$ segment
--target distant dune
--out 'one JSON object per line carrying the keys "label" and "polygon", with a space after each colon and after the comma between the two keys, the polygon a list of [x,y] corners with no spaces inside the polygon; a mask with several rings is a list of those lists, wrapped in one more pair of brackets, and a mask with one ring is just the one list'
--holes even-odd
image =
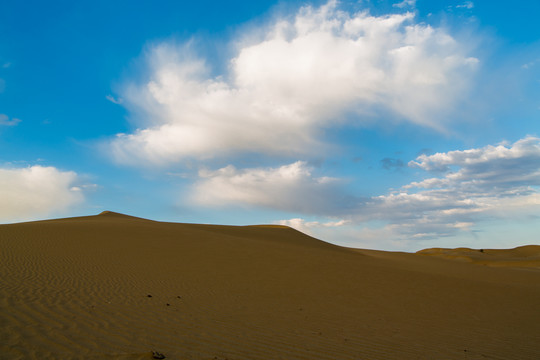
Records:
{"label": "distant dune", "polygon": [[0,359],[151,359],[162,354],[167,359],[261,360],[284,359],[540,359],[540,295],[539,246],[530,246],[509,250],[429,249],[416,254],[350,249],[329,244],[284,226],[223,226],[157,222],[110,212],[94,216],[0,225]]}
{"label": "distant dune", "polygon": [[432,256],[446,259],[463,261],[483,265],[502,267],[531,268],[540,269],[540,246],[536,245],[520,246],[513,249],[481,249],[459,248],[454,249],[436,248],[422,250],[416,253],[422,255]]}

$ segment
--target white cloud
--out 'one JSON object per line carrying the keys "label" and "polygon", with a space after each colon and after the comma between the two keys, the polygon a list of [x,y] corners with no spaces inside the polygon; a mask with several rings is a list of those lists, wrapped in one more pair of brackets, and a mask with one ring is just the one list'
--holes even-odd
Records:
{"label": "white cloud", "polygon": [[525,219],[535,215],[540,209],[540,138],[529,136],[510,144],[491,145],[481,148],[418,156],[409,166],[441,174],[437,177],[430,177],[406,185],[388,194],[364,198],[347,195],[341,187],[342,182],[336,178],[317,177],[313,174],[314,169],[300,161],[276,168],[260,168],[239,170],[231,165],[216,171],[200,171],[200,179],[193,188],[193,201],[199,205],[214,206],[245,205],[327,217],[328,221],[307,221],[301,218],[279,220],[280,224],[288,225],[310,234],[328,234],[323,228],[343,226],[350,228],[361,226],[373,234],[392,234],[391,241],[404,244],[410,241],[418,241],[455,236],[461,233],[473,233],[482,222],[497,219]]}
{"label": "white cloud", "polygon": [[382,220],[389,222],[396,233],[415,238],[429,238],[455,235],[458,231],[469,230],[477,223],[487,219],[498,218],[523,218],[537,213],[540,207],[540,138],[528,136],[510,145],[486,146],[482,148],[419,156],[415,161],[410,161],[409,166],[433,172],[442,172],[442,177],[429,178],[406,185],[400,191],[373,198],[362,206],[356,217],[357,221]]}
{"label": "white cloud", "polygon": [[[510,144],[506,143],[495,146],[490,145],[480,148],[418,156],[409,166],[441,174],[437,177],[430,177],[418,182],[413,182],[392,193],[364,199],[340,196],[353,201],[338,209],[335,205],[320,208],[318,214],[328,217],[329,222],[319,221],[310,222],[300,218],[278,221],[278,223],[290,226],[319,238],[330,239],[337,243],[359,246],[411,249],[421,244],[429,246],[429,242],[435,239],[444,244],[444,238],[454,238],[461,233],[476,239],[476,232],[486,222],[502,223],[507,220],[527,221],[537,216],[540,210],[540,138],[529,136]],[[338,188],[325,193],[327,204],[333,204]],[[326,225],[340,227],[329,232]],[[337,215],[343,220],[335,221]],[[301,196],[294,201],[303,201]]]}
{"label": "white cloud", "polygon": [[453,166],[461,167],[460,172],[449,174],[449,179],[456,181],[474,180],[481,181],[487,180],[498,183],[505,181],[519,181],[525,183],[533,181],[535,185],[539,185],[540,163],[540,138],[528,136],[507,147],[505,143],[495,146],[489,145],[483,148],[460,151],[453,151],[446,153],[439,153],[431,155],[420,155],[417,160],[409,162],[409,166],[416,167],[429,171],[439,171],[450,172]]}
{"label": "white cloud", "polygon": [[7,115],[3,114],[0,114],[0,126],[15,126],[21,122],[21,120],[17,118],[12,118],[10,121],[10,119]]}
{"label": "white cloud", "polygon": [[465,2],[459,5],[456,5],[456,8],[463,8],[470,9],[474,8],[474,3],[471,1],[465,1]]}
{"label": "white cloud", "polygon": [[214,171],[201,171],[199,175],[201,179],[194,186],[192,200],[199,205],[212,206],[248,205],[306,213],[316,213],[324,211],[331,211],[338,206],[339,198],[336,179],[327,177],[315,177],[312,173],[313,169],[304,162],[300,161],[276,168],[258,168],[238,170],[233,165]]}
{"label": "white cloud", "polygon": [[[507,221],[532,221],[540,211],[540,138],[528,136],[515,142],[429,155],[421,155],[409,163],[410,167],[426,171],[427,176],[422,180],[410,183],[395,191],[382,195],[365,198],[356,197],[345,192],[340,179],[317,176],[314,168],[301,161],[275,168],[262,168],[240,169],[230,166],[214,171],[204,170],[199,173],[200,178],[192,189],[192,200],[199,205],[214,207],[219,206],[248,206],[292,212],[302,216],[274,221],[279,224],[290,226],[313,236],[347,246],[410,250],[434,246],[430,241],[437,240],[436,245],[447,245],[454,241],[462,245],[470,244],[471,239],[484,247],[490,242],[486,235],[479,239],[484,224],[501,224]],[[305,220],[304,215],[317,217],[316,221]]]}
{"label": "white cloud", "polygon": [[150,69],[150,81],[141,86],[129,85],[122,95],[124,102],[141,127],[131,134],[119,134],[112,142],[113,153],[118,161],[138,165],[143,163],[168,164],[190,157],[201,159],[230,155],[234,153],[255,152],[278,155],[299,155],[323,150],[321,134],[324,129],[341,125],[351,120],[350,113],[373,115],[380,111],[393,113],[393,118],[404,119],[420,125],[441,128],[445,111],[467,92],[468,82],[478,60],[468,55],[466,48],[443,29],[415,23],[413,13],[372,16],[365,12],[352,14],[339,10],[334,0],[318,8],[308,6],[301,8],[293,19],[277,19],[257,40],[239,41],[236,56],[227,63],[230,73],[214,77],[206,60],[197,56],[190,45],[178,46],[168,43],[159,44],[149,49],[147,59]]}
{"label": "white cloud", "polygon": [[411,7],[415,7],[416,3],[416,0],[404,0],[400,2],[392,5],[394,7],[400,8]]}
{"label": "white cloud", "polygon": [[314,230],[322,228],[334,228],[343,226],[349,223],[345,220],[323,222],[315,221],[307,221],[301,218],[293,218],[291,219],[279,220],[275,222],[276,224],[288,226],[310,235],[314,235]]}
{"label": "white cloud", "polygon": [[540,58],[537,58],[533,60],[523,64],[521,66],[522,69],[527,70],[531,69],[537,65],[539,62],[540,64]]}
{"label": "white cloud", "polygon": [[0,222],[17,221],[35,219],[64,211],[82,202],[84,198],[80,187],[75,185],[79,180],[78,174],[71,171],[61,171],[53,167],[32,166],[27,168],[0,168]]}
{"label": "white cloud", "polygon": [[115,104],[121,104],[123,103],[123,99],[121,98],[116,98],[110,94],[106,96],[106,99],[111,102]]}

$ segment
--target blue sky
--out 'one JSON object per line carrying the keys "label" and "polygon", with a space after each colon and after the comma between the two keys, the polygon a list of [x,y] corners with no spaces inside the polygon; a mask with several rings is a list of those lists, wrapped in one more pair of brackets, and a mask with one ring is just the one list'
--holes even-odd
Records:
{"label": "blue sky", "polygon": [[106,209],[163,221],[233,224],[279,223],[289,225],[327,241],[347,246],[412,251],[428,247],[508,247],[539,242],[540,224],[540,29],[536,22],[540,4],[533,0],[512,4],[500,1],[273,1],[184,2],[100,1],[3,2],[0,6],[0,223],[94,214]]}

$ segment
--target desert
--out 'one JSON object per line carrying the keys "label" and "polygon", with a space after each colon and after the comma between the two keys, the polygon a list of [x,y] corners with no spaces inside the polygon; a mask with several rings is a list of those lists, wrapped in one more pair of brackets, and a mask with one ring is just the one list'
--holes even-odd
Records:
{"label": "desert", "polygon": [[105,211],[100,215],[0,225],[0,359],[220,359],[540,359],[540,246],[530,246],[511,250],[433,249],[415,253],[390,252],[339,247],[316,239],[286,226],[224,226],[158,222]]}
{"label": "desert", "polygon": [[375,0],[21,1],[0,1],[0,360],[141,359],[213,360],[540,360],[540,0],[513,1],[473,0]]}

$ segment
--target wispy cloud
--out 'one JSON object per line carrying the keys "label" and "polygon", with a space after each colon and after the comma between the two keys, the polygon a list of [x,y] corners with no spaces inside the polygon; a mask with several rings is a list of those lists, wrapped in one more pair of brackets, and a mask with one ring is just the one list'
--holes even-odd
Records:
{"label": "wispy cloud", "polygon": [[25,168],[0,168],[0,222],[28,220],[46,216],[64,211],[82,202],[84,198],[81,187],[76,184],[81,180],[76,173],[71,171],[61,171],[53,167],[34,166]]}
{"label": "wispy cloud", "polygon": [[400,2],[392,5],[394,7],[400,8],[411,7],[415,7],[416,3],[416,0],[404,0]]}
{"label": "wispy cloud", "polygon": [[359,122],[362,114],[393,113],[392,117],[439,129],[444,126],[444,114],[465,92],[478,60],[468,54],[468,47],[460,43],[443,29],[416,22],[412,13],[371,16],[367,12],[349,13],[339,9],[335,0],[317,8],[308,6],[301,8],[293,19],[279,18],[255,40],[232,42],[239,45],[235,56],[227,63],[230,73],[214,77],[206,59],[199,57],[189,44],[158,43],[147,51],[151,79],[144,84],[126,87],[122,97],[141,127],[131,134],[118,134],[111,144],[114,156],[120,162],[136,165],[145,164],[170,164],[186,158],[205,159],[249,152],[302,157],[315,151],[324,151],[323,129],[342,125],[348,121]]}
{"label": "wispy cloud", "polygon": [[[20,119],[16,118],[11,118],[11,121],[10,119],[7,115],[3,114],[0,114],[0,126],[14,126],[18,125],[21,121]],[[1,82],[0,84],[1,86]]]}
{"label": "wispy cloud", "polygon": [[463,8],[470,9],[474,8],[474,3],[471,1],[465,1],[464,3],[457,5],[456,4],[456,8]]}
{"label": "wispy cloud", "polygon": [[110,94],[106,96],[106,99],[111,102],[115,104],[121,104],[123,103],[123,99],[121,98],[116,98]]}
{"label": "wispy cloud", "polygon": [[532,68],[538,64],[539,62],[540,64],[540,58],[538,58],[531,61],[522,65],[521,64],[521,68],[527,70]]}
{"label": "wispy cloud", "polygon": [[481,175],[483,179],[489,174],[493,180],[501,181],[510,176],[522,179],[528,181],[530,177],[523,178],[524,174],[536,173],[540,170],[540,151],[539,138],[532,136],[528,136],[517,141],[509,147],[507,143],[503,143],[495,146],[491,145],[477,149],[461,150],[444,153],[438,153],[431,155],[421,155],[414,161],[409,162],[409,166],[423,169],[429,171],[438,171],[451,172],[453,166],[457,166],[461,167],[460,171],[456,173],[452,173],[454,177],[459,176],[459,180],[477,178]]}

